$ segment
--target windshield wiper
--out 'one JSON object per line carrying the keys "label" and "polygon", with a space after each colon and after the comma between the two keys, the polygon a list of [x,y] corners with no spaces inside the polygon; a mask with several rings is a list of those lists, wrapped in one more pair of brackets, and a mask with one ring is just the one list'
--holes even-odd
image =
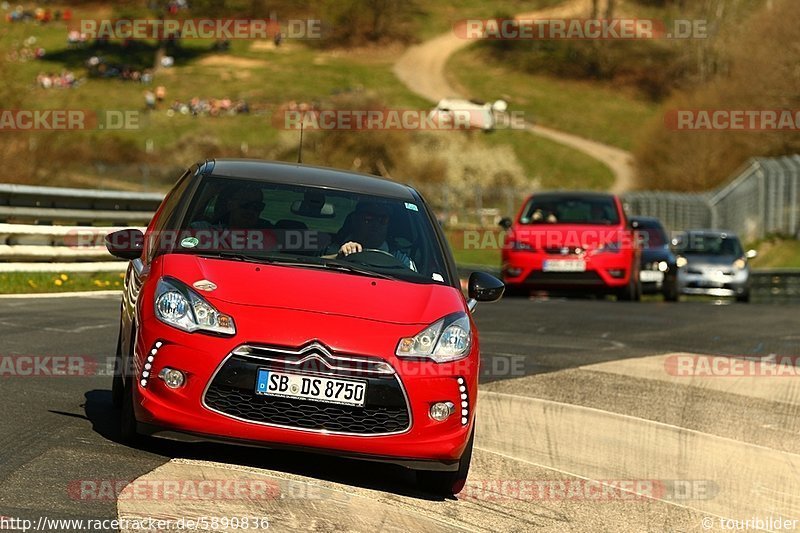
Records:
{"label": "windshield wiper", "polygon": [[[254,255],[237,252],[218,251],[216,252],[209,252],[197,254],[202,257],[206,257],[230,259],[234,259],[244,261],[257,263],[278,264],[294,265],[301,264],[307,264],[303,261],[290,257],[278,257],[266,255]],[[307,263],[313,266],[319,266],[319,263]]]}
{"label": "windshield wiper", "polygon": [[298,257],[287,257],[265,256],[253,255],[227,251],[225,252],[219,252],[199,254],[198,255],[217,258],[234,259],[251,262],[260,263],[327,269],[351,273],[384,279],[399,279],[393,276],[357,266],[349,263],[341,262],[330,260],[325,261],[317,258],[314,260]]}
{"label": "windshield wiper", "polygon": [[334,270],[342,271],[384,279],[390,279],[394,280],[399,279],[393,276],[357,266],[350,263],[328,260],[321,264],[320,266]]}

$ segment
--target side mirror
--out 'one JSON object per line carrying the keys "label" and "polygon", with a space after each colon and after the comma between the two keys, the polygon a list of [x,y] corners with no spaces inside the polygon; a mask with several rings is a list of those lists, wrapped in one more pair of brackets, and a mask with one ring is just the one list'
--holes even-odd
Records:
{"label": "side mirror", "polygon": [[[502,297],[505,287],[502,281],[489,274],[482,272],[473,272],[470,276],[468,284],[468,297],[476,302],[493,302],[498,300]],[[474,308],[474,303],[470,308]]]}
{"label": "side mirror", "polygon": [[746,252],[746,257],[749,259],[754,259],[756,256],[757,258],[758,253],[756,250],[752,249],[751,249]]}
{"label": "side mirror", "polygon": [[125,229],[107,235],[105,238],[105,245],[109,252],[114,256],[121,259],[130,260],[139,259],[142,255],[144,239],[144,234],[139,229]]}
{"label": "side mirror", "polygon": [[506,230],[510,229],[512,227],[513,223],[511,219],[507,217],[503,217],[498,223],[498,225]]}

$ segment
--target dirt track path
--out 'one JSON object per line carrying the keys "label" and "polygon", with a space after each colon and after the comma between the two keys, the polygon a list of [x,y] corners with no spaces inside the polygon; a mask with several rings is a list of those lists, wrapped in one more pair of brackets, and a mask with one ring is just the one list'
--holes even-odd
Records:
{"label": "dirt track path", "polygon": [[[445,74],[447,61],[454,53],[471,44],[472,41],[458,37],[455,32],[450,31],[425,42],[408,48],[394,65],[394,73],[410,90],[427,99],[436,102],[444,98],[464,96],[449,84]],[[635,174],[632,155],[627,151],[579,136],[543,126],[530,124],[528,128],[530,132],[575,149],[598,160],[610,168],[616,177],[610,191],[614,193],[621,193],[633,188]],[[516,18],[563,18],[585,15],[589,4],[588,0],[570,0],[558,6],[531,13],[520,14]]]}

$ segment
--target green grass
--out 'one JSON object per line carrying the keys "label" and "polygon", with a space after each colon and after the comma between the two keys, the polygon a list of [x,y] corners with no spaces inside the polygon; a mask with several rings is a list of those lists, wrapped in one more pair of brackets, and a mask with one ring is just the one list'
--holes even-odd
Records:
{"label": "green grass", "polygon": [[759,254],[751,263],[753,268],[800,268],[800,241],[794,240],[771,239],[760,243],[757,247]]}
{"label": "green grass", "polygon": [[[252,41],[234,41],[229,54],[214,54],[209,50],[211,41],[185,41],[174,68],[160,70],[151,86],[111,79],[88,79],[77,89],[42,89],[35,86],[35,78],[40,73],[58,73],[64,69],[72,69],[79,78],[87,75],[83,63],[93,52],[86,50],[70,50],[66,44],[66,26],[55,23],[46,26],[23,24],[6,25],[7,32],[0,43],[0,53],[4,54],[30,37],[36,37],[35,47],[41,46],[48,51],[43,60],[12,64],[15,76],[26,88],[25,107],[37,109],[144,110],[144,92],[159,85],[167,87],[167,100],[156,112],[143,114],[139,129],[119,131],[112,134],[143,151],[149,141],[154,147],[151,162],[169,160],[176,147],[212,144],[228,151],[237,151],[245,143],[258,153],[268,152],[277,143],[279,132],[272,124],[272,113],[279,105],[291,102],[320,102],[344,93],[373,93],[393,107],[428,108],[429,104],[406,89],[392,74],[393,57],[389,54],[359,55],[316,51],[296,42],[289,42],[277,49]],[[167,116],[166,109],[175,100],[187,103],[192,97],[244,99],[250,103],[253,112],[249,115],[214,117]],[[48,143],[58,143],[63,139],[84,138],[88,144],[110,135],[104,131],[32,133]],[[150,63],[140,57],[152,53],[152,45],[145,43],[140,54],[119,55],[117,48],[96,53],[145,64]],[[83,17],[81,9],[75,9],[75,20]]]}
{"label": "green grass", "polygon": [[53,293],[79,291],[110,290],[121,290],[124,274],[112,272],[92,273],[68,273],[13,272],[15,273],[0,273],[0,294],[43,293]]}
{"label": "green grass", "polygon": [[[173,68],[160,70],[150,89],[163,84],[167,89],[166,102],[155,112],[144,113],[144,93],[148,87],[138,83],[109,79],[88,79],[77,89],[41,89],[34,86],[37,74],[72,69],[78,77],[87,75],[82,63],[92,52],[66,48],[66,26],[58,22],[43,26],[28,24],[5,25],[7,32],[0,41],[0,55],[32,36],[48,52],[44,60],[12,64],[15,78],[30,90],[25,91],[25,107],[43,109],[142,110],[139,128],[124,131],[34,132],[28,135],[39,144],[56,147],[60,172],[48,173],[49,184],[70,185],[71,174],[92,175],[91,161],[104,160],[112,164],[147,164],[157,169],[182,167],[204,157],[236,156],[286,158],[286,143],[294,141],[274,126],[272,114],[277,107],[288,102],[324,102],[341,94],[370,94],[394,108],[427,109],[431,104],[407,90],[391,72],[398,53],[396,49],[348,52],[319,50],[291,41],[277,49],[266,44],[234,39],[229,54],[214,54],[209,50],[211,41],[185,40]],[[595,160],[572,149],[522,131],[498,131],[473,142],[512,146],[528,177],[546,188],[573,188],[606,189],[614,179],[609,169]],[[511,14],[530,11],[559,2],[555,0],[503,0],[488,7],[480,0],[459,0],[449,6],[437,2],[423,7],[431,13],[424,19],[446,32],[454,18],[488,17],[506,9]],[[188,102],[192,97],[246,99],[251,105],[251,115],[215,117],[168,116],[166,109],[173,100]],[[146,65],[153,45],[145,43],[129,56],[113,46],[103,53],[118,60],[130,59]],[[85,8],[74,8],[74,19],[97,16]],[[131,176],[119,175],[115,179],[137,183],[142,179],[135,170]],[[175,178],[170,174],[164,178],[151,186],[162,189]],[[314,162],[314,146],[308,145],[306,159]],[[151,153],[144,153],[145,146],[152,146]]]}
{"label": "green grass", "polygon": [[501,261],[501,250],[504,232],[499,230],[447,230],[446,235],[457,264],[485,265],[499,268]]}
{"label": "green grass", "polygon": [[606,166],[592,157],[552,141],[522,130],[499,130],[484,136],[487,143],[497,145],[507,144],[511,146],[524,169],[528,178],[538,181],[540,189],[583,189],[606,190],[612,185],[614,178],[612,171]]}
{"label": "green grass", "polygon": [[471,97],[491,101],[501,98],[508,102],[510,110],[523,110],[527,120],[602,142],[625,149],[631,148],[642,126],[658,113],[657,105],[638,96],[629,90],[623,90],[604,84],[572,80],[565,80],[517,72],[493,63],[479,47],[472,46],[455,54],[447,66],[448,76],[465,89]]}

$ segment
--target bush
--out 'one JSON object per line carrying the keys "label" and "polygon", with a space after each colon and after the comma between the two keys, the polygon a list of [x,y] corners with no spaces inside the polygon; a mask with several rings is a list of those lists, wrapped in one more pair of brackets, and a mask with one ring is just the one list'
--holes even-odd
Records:
{"label": "bush", "polygon": [[[731,44],[725,62],[724,74],[717,74],[711,82],[697,89],[676,96],[664,104],[662,117],[671,110],[680,109],[764,110],[793,110],[800,109],[800,96],[797,91],[800,81],[800,71],[797,67],[797,44],[800,40],[800,29],[795,22],[800,16],[800,4],[794,0],[777,0],[772,10],[765,9],[746,21],[730,39]],[[796,131],[673,131],[665,127],[663,117],[649,125],[634,150],[642,188],[685,190],[705,190],[724,182],[734,171],[751,157],[784,155],[800,152],[800,134]]]}
{"label": "bush", "polygon": [[596,41],[556,40],[546,41],[501,41],[487,40],[481,44],[492,60],[502,62],[514,69],[533,74],[547,74],[564,78],[610,82],[616,85],[634,87],[653,100],[660,100],[679,87],[691,70],[691,66],[680,53],[679,46],[669,42],[650,40],[624,41],[620,40],[600,42]]}
{"label": "bush", "polygon": [[320,3],[321,18],[323,25],[323,38],[320,44],[324,46],[360,46],[372,43],[385,43],[395,41],[407,43],[413,41],[416,32],[414,24],[415,2],[411,0],[325,0]]}

